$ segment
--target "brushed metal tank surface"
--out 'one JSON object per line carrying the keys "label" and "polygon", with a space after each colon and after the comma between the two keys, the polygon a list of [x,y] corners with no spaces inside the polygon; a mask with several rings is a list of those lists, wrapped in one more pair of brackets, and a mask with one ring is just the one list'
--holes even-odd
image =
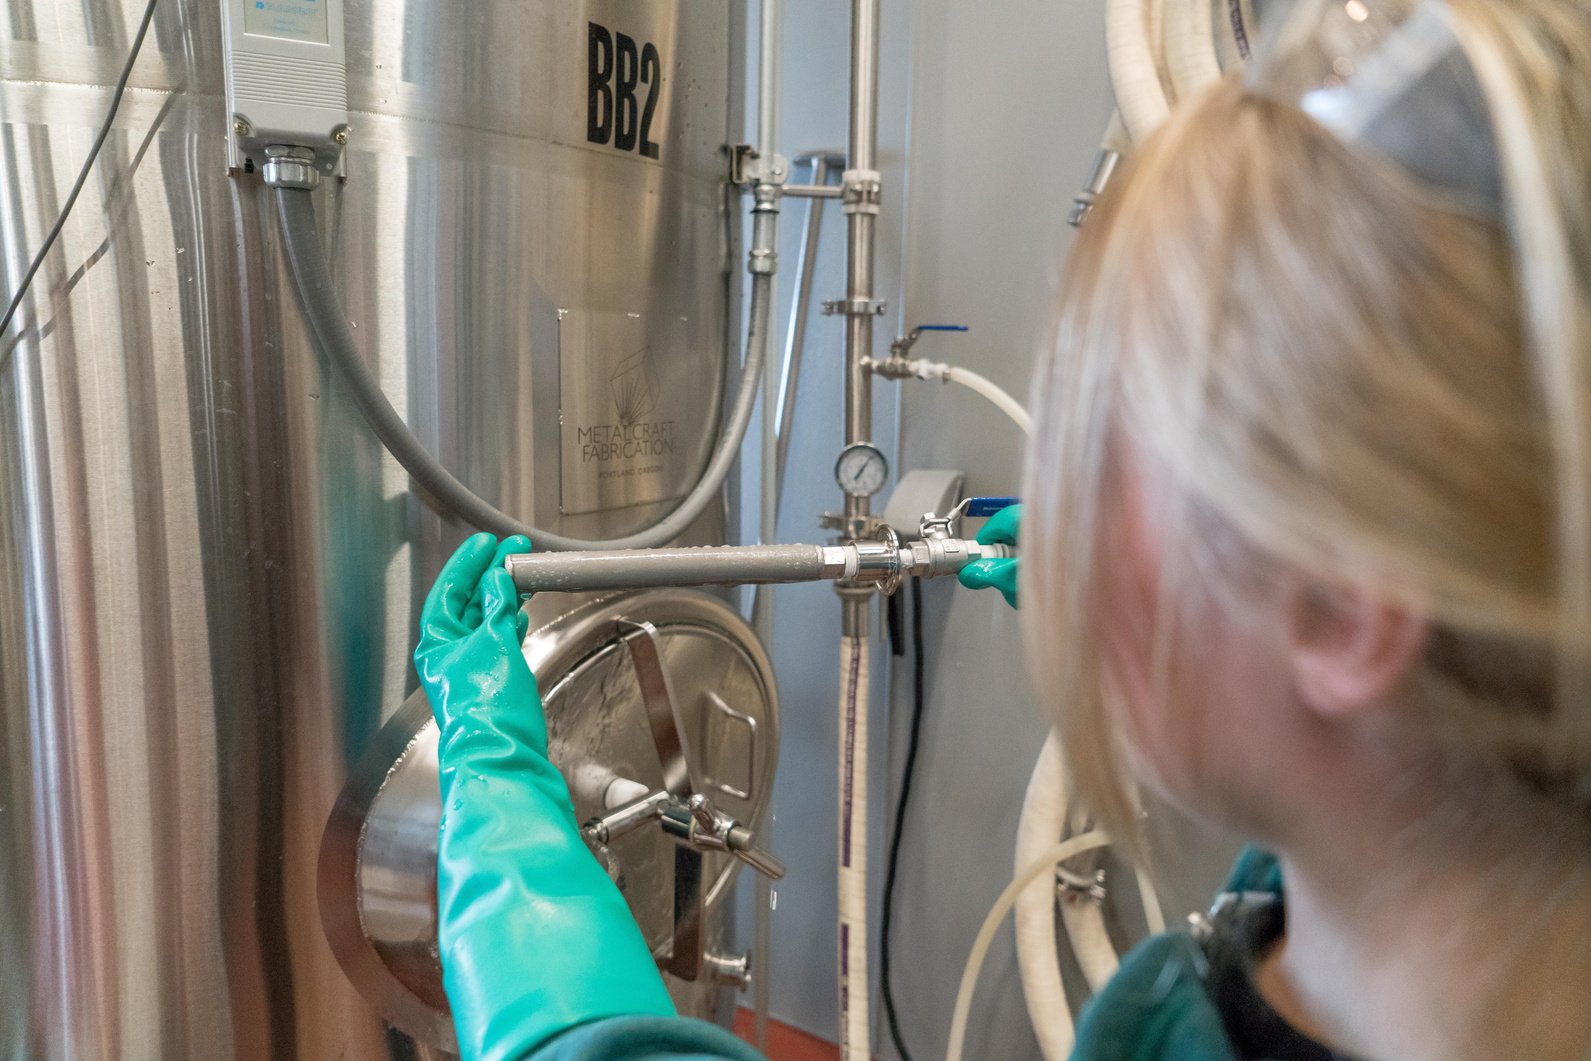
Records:
{"label": "brushed metal tank surface", "polygon": [[[777,755],[778,707],[773,672],[749,625],[725,603],[696,590],[655,590],[585,602],[528,632],[523,648],[546,701],[550,755],[565,775],[578,821],[606,814],[608,786],[618,778],[661,789],[664,776],[633,663],[614,631],[616,624],[648,623],[655,627],[661,661],[680,720],[692,787],[742,823],[758,821],[768,800]],[[437,833],[443,814],[437,783],[437,729],[423,693],[417,691],[385,725],[353,771],[327,825],[319,863],[321,913],[331,945],[353,980],[383,1015],[421,1042],[452,1048],[454,1040],[438,957],[436,895]],[[612,870],[648,943],[661,958],[670,954],[674,924],[674,844],[654,825],[624,835],[611,845]],[[707,949],[723,955],[729,942],[723,912],[740,863],[722,854],[707,854],[704,863]],[[707,981],[690,984],[665,976],[682,1013],[711,1018],[718,994]]]}
{"label": "brushed metal tank surface", "polygon": [[[0,1059],[38,1061],[412,1058],[429,1054],[381,1022],[335,961],[317,912],[316,861],[324,824],[354,762],[415,685],[410,659],[420,602],[446,555],[467,530],[429,508],[375,441],[308,340],[281,264],[271,202],[255,176],[228,175],[218,0],[162,0],[112,133],[67,226],[0,349]],[[727,0],[346,0],[351,123],[346,182],[317,192],[317,208],[347,313],[392,402],[445,464],[493,504],[568,534],[625,534],[647,524],[695,479],[716,427],[725,371],[730,9]],[[86,154],[143,7],[142,0],[7,0],[0,8],[0,295],[14,290]],[[586,140],[589,24],[657,46],[665,85],[655,116],[656,160]],[[721,512],[692,530],[691,543],[721,541]]]}

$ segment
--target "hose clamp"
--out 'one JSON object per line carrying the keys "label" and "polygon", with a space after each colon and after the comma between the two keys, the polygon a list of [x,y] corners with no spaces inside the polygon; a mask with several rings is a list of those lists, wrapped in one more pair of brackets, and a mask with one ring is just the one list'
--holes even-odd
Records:
{"label": "hose clamp", "polygon": [[900,542],[897,532],[886,523],[877,528],[874,541],[858,541],[852,544],[858,560],[855,582],[873,585],[885,595],[892,595],[898,588],[903,576],[904,565],[902,561]]}

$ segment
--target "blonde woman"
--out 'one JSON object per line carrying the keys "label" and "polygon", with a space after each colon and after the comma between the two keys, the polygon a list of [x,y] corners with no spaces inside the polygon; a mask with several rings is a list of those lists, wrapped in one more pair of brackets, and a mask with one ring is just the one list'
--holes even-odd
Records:
{"label": "blonde woman", "polygon": [[1055,689],[1058,723],[1083,797],[1125,837],[1136,835],[1129,774],[1195,814],[1261,842],[1279,860],[1246,859],[1204,938],[1164,936],[1131,957],[1080,1026],[1079,1057],[1111,1058],[1581,1059],[1591,1047],[1591,109],[1591,12],[1583,0],[1453,0],[1449,3],[1304,2],[1282,28],[1260,66],[1179,114],[1143,150],[1077,243],[1062,296],[1056,342],[1037,379],[1020,591],[1037,688]]}
{"label": "blonde woman", "polygon": [[[1579,1061],[1591,1047],[1591,13],[1581,0],[1302,0],[1259,67],[1195,102],[1145,145],[1080,235],[1060,299],[1059,326],[1036,383],[1020,588],[1037,688],[1050,690],[1080,794],[1124,841],[1137,837],[1132,776],[1191,812],[1250,837],[1275,856],[1250,855],[1207,927],[1146,942],[1084,1015],[1076,1056],[1084,1061],[1366,1058]],[[718,1029],[676,1019],[621,899],[582,848],[561,779],[547,763],[533,680],[519,657],[514,594],[490,537],[463,546],[428,602],[417,663],[442,728],[441,940],[449,995],[468,1058],[751,1057]],[[1015,587],[1010,563],[969,572],[968,584]],[[985,531],[1015,537],[1015,512]]]}

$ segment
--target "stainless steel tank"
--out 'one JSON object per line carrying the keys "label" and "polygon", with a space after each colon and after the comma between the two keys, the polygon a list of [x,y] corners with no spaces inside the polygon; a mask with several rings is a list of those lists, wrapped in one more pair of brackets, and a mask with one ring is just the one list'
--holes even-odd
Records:
{"label": "stainless steel tank", "polygon": [[[376,443],[309,342],[280,263],[272,207],[256,176],[229,173],[218,1],[162,0],[115,125],[71,219],[0,350],[0,1058],[17,1059],[403,1058],[429,1050],[389,1027],[337,960],[322,924],[321,835],[352,770],[416,683],[409,660],[421,598],[449,550],[468,531],[428,505]],[[694,482],[713,439],[726,370],[731,225],[724,148],[732,111],[728,0],[346,0],[351,126],[345,184],[324,188],[317,205],[347,314],[394,404],[457,476],[499,507],[566,534],[612,536],[648,525]],[[0,14],[0,295],[14,290],[88,148],[143,7],[142,0],[8,0]],[[592,108],[591,72],[604,46],[637,75],[636,98],[612,130]],[[729,660],[755,655],[727,618],[711,627]],[[549,601],[537,627],[556,641],[561,616],[589,605]],[[675,984],[688,1011],[710,1011],[710,988]],[[695,543],[722,539],[721,509],[692,529]]]}

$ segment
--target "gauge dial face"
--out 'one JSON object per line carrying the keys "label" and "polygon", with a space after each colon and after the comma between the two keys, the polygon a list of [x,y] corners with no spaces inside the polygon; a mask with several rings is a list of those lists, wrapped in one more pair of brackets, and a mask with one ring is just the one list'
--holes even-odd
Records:
{"label": "gauge dial face", "polygon": [[885,484],[889,472],[885,455],[873,446],[862,442],[848,447],[841,453],[836,464],[835,475],[837,483],[846,494],[859,497],[869,497],[877,493]]}

